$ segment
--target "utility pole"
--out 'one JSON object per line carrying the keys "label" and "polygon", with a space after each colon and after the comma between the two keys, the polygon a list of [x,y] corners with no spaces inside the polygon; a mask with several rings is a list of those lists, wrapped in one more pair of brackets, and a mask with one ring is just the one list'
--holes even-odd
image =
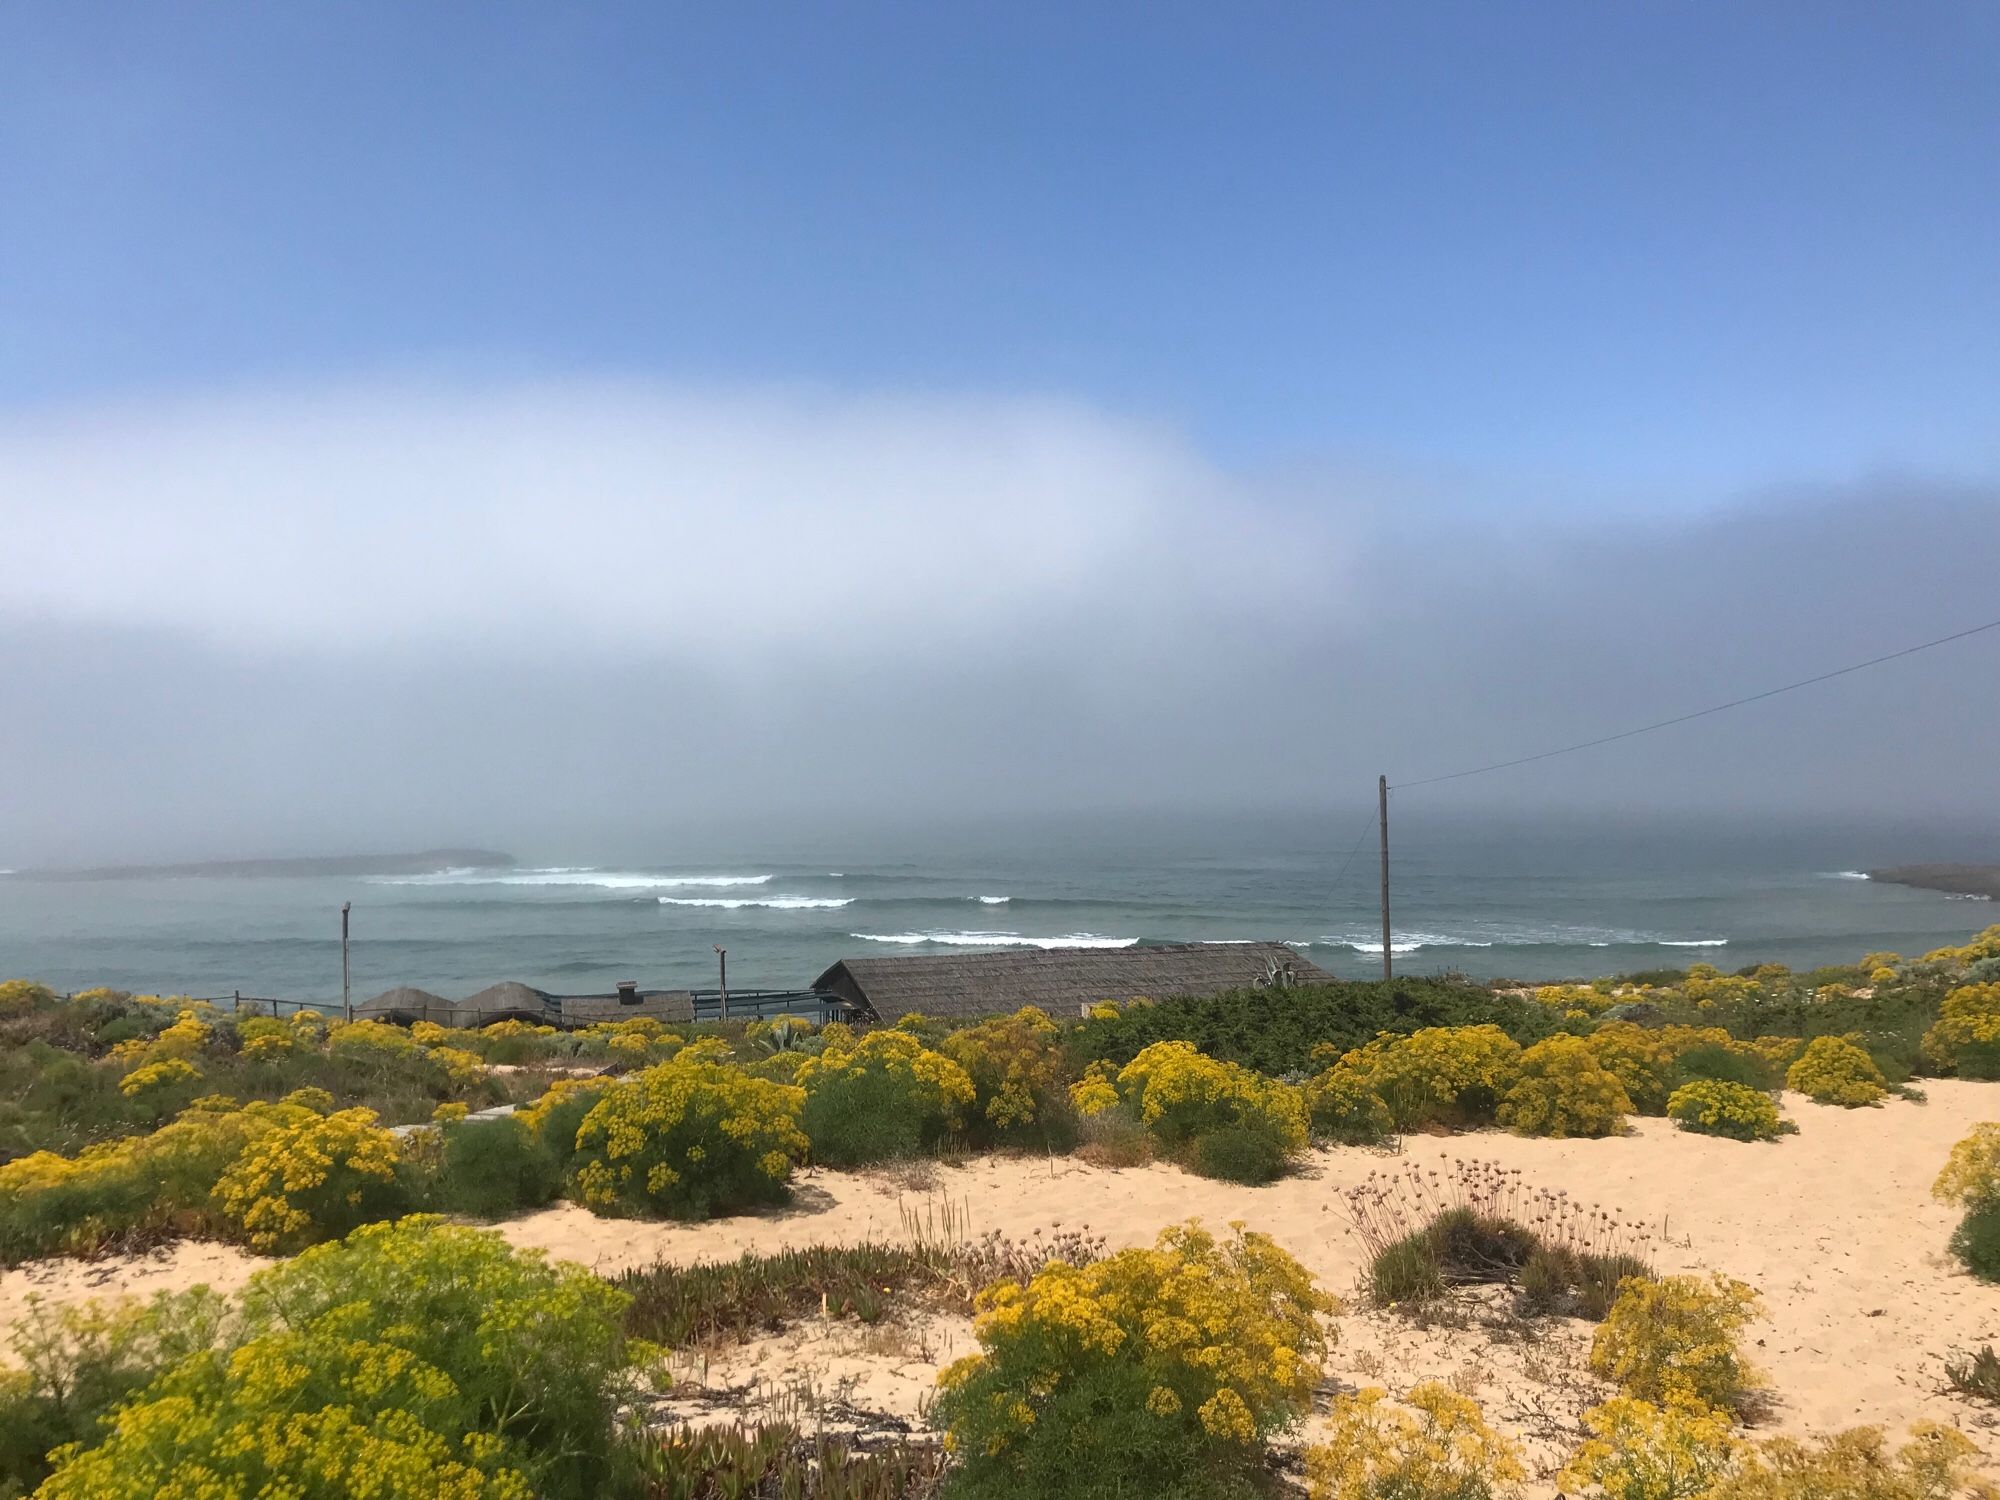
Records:
{"label": "utility pole", "polygon": [[351,901],[343,902],[341,911],[342,992],[344,1017],[348,1022],[352,1022],[353,1016],[350,994],[349,936]]}
{"label": "utility pole", "polygon": [[1388,784],[1385,774],[1378,779],[1379,812],[1382,951],[1383,977],[1385,981],[1393,980],[1393,961],[1391,943],[1390,886],[1390,867],[1388,821]]}
{"label": "utility pole", "polygon": [[726,1021],[728,1017],[728,1000],[726,958],[726,948],[720,945],[712,945],[718,956],[720,993],[719,1019]]}

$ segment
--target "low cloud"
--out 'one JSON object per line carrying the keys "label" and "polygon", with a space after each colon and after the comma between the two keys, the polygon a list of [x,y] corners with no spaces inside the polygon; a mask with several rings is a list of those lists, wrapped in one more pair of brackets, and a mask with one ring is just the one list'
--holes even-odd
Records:
{"label": "low cloud", "polygon": [[[1748,496],[1728,508],[1658,519],[1479,506],[1478,495],[1324,474],[1269,479],[1225,470],[1171,431],[1060,400],[849,397],[808,390],[702,392],[631,381],[467,387],[415,382],[18,415],[0,424],[0,515],[10,583],[0,610],[0,697],[9,707],[0,864],[477,841],[590,857],[617,841],[634,854],[696,822],[763,836],[803,818],[990,817],[1091,808],[1363,808],[1377,770],[1404,781],[1544,749],[1757,690],[2000,614],[2000,488],[1899,476]],[[1884,670],[1611,749],[1409,795],[1431,806],[1989,814],[1999,633]]]}

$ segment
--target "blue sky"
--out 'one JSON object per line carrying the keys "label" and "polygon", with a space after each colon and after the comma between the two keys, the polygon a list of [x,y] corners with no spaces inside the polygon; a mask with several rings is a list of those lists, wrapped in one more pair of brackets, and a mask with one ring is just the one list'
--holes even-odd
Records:
{"label": "blue sky", "polygon": [[423,372],[654,377],[697,384],[1061,396],[1168,429],[1221,464],[1271,470],[1328,462],[1382,467],[1513,502],[1524,493],[1643,511],[1712,503],[1748,489],[1896,471],[1979,478],[2000,466],[2000,7],[1968,4],[891,5],[103,4],[14,0],[0,19],[0,412]]}

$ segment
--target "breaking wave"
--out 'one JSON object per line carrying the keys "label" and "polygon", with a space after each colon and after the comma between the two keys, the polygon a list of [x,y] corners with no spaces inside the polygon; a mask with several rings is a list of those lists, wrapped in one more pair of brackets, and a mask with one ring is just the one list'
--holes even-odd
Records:
{"label": "breaking wave", "polygon": [[952,931],[934,931],[891,934],[850,933],[849,936],[858,940],[890,944],[989,947],[1030,947],[1047,950],[1064,949],[1114,949],[1135,946],[1139,939],[1112,937],[1089,933],[1076,933],[1052,937],[1029,937],[1017,933]]}
{"label": "breaking wave", "polygon": [[972,898],[985,905],[997,905],[1010,903],[1012,897],[1007,895],[984,895]]}
{"label": "breaking wave", "polygon": [[851,904],[853,898],[825,898],[789,895],[778,895],[765,897],[680,897],[660,896],[656,898],[659,904],[669,906],[724,909],[761,908],[788,910],[841,908]]}
{"label": "breaking wave", "polygon": [[1868,880],[1872,878],[1865,872],[1854,870],[1843,870],[1831,872],[1823,872],[1821,878],[1853,880]]}

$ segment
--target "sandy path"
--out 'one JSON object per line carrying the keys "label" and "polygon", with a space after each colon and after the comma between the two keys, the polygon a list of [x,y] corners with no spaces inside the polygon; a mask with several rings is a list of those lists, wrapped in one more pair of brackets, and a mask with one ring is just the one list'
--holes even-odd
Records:
{"label": "sandy path", "polygon": [[[1645,1221],[1666,1236],[1657,1254],[1663,1270],[1715,1269],[1748,1281],[1765,1295],[1766,1319],[1754,1328],[1755,1354],[1777,1394],[1773,1425],[1800,1431],[1931,1417],[1961,1426],[2000,1461],[2000,1436],[1986,1412],[1939,1393],[1946,1354],[2000,1338],[2000,1291],[1959,1273],[1943,1254],[1956,1214],[1929,1198],[1929,1187],[1950,1146],[1980,1119],[2000,1119],[2000,1083],[1931,1082],[1929,1104],[1849,1111],[1784,1099],[1801,1133],[1769,1146],[1689,1136],[1660,1119],[1638,1120],[1632,1133],[1610,1141],[1531,1141],[1495,1132],[1408,1141],[1406,1154],[1422,1161],[1465,1158],[1518,1167],[1529,1185],[1558,1188]],[[1218,1226],[1236,1218],[1271,1234],[1337,1293],[1352,1292],[1362,1260],[1338,1213],[1338,1192],[1392,1160],[1377,1152],[1339,1150],[1316,1153],[1302,1175],[1262,1189],[1209,1182],[1164,1166],[1112,1171],[1063,1160],[988,1157],[935,1172],[931,1187],[889,1174],[807,1173],[790,1209],[694,1226],[603,1220],[567,1204],[501,1225],[508,1240],[606,1270],[788,1247],[902,1237],[905,1210],[961,1204],[973,1232],[1087,1227],[1119,1246],[1149,1242],[1161,1226],[1196,1215]],[[1489,1399],[1511,1395],[1518,1370],[1554,1359],[1550,1352],[1501,1348],[1473,1333],[1415,1332],[1378,1318],[1353,1317],[1332,1368],[1344,1384],[1377,1381],[1395,1387],[1454,1372]],[[229,1290],[261,1261],[221,1246],[180,1246],[162,1258],[30,1266],[0,1275],[0,1326],[18,1315],[26,1292],[65,1298],[206,1282]],[[766,1351],[749,1351],[729,1364],[769,1377]]]}

